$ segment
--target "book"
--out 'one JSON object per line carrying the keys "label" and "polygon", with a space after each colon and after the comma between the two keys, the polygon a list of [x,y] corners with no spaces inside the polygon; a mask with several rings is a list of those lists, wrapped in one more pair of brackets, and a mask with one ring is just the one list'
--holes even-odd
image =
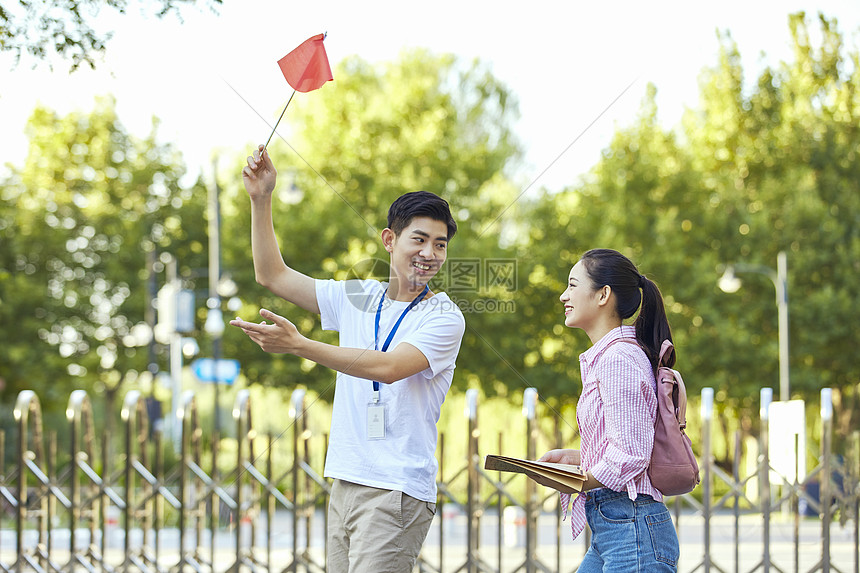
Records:
{"label": "book", "polygon": [[544,485],[555,488],[555,484],[580,492],[587,477],[578,465],[574,465],[534,461],[498,455],[489,454],[485,458],[484,469],[500,471],[522,473]]}

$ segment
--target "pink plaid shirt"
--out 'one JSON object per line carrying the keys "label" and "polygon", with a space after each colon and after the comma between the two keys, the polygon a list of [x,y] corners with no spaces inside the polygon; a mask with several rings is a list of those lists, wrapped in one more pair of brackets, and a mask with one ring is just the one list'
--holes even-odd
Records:
{"label": "pink plaid shirt", "polygon": [[[576,415],[581,437],[581,467],[592,474],[604,486],[615,491],[626,491],[632,501],[639,494],[647,494],[662,502],[663,496],[651,483],[646,471],[653,446],[657,404],[655,378],[650,362],[642,349],[625,342],[619,342],[607,347],[611,341],[621,338],[635,339],[635,327],[622,326],[611,331],[579,357],[583,387],[577,406]],[[574,539],[585,528],[585,494],[581,493],[575,497],[571,511],[571,528]],[[561,503],[566,515],[571,496],[561,493]]]}

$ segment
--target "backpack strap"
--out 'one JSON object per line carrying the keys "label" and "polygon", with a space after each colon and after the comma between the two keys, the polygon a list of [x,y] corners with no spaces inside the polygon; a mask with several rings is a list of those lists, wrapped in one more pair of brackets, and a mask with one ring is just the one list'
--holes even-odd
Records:
{"label": "backpack strap", "polygon": [[674,409],[674,414],[682,430],[686,428],[686,412],[687,400],[685,384],[679,371],[663,366],[658,369],[657,376],[657,380],[658,384],[668,383],[673,385],[672,394],[671,396]]}
{"label": "backpack strap", "polygon": [[[679,372],[671,369],[667,366],[665,366],[665,362],[674,350],[673,343],[668,339],[663,342],[661,347],[658,364],[658,368],[655,376],[657,384],[657,394],[659,394],[659,386],[662,382],[665,379],[677,386],[678,380],[683,386],[683,381]],[[686,421],[685,417],[686,407],[686,391],[679,392],[676,388],[672,396],[675,410],[675,414],[682,429],[686,427]],[[637,340],[629,338],[622,337],[613,340],[609,342],[601,353],[598,359],[602,357],[606,350],[612,345],[618,342],[624,342],[633,344],[642,349]],[[602,395],[600,391],[600,382],[598,378],[596,382],[598,394],[602,402]],[[674,375],[674,379],[670,376],[666,377],[667,372],[664,371],[669,371]]]}
{"label": "backpack strap", "polygon": [[[609,347],[618,342],[624,342],[636,345],[638,347],[641,349],[641,347],[638,342],[634,339],[624,337],[620,337],[609,342],[599,356],[597,360],[601,358]],[[596,383],[598,394],[602,403],[602,395],[600,392],[600,380],[596,378]]]}
{"label": "backpack strap", "polygon": [[672,398],[675,416],[682,430],[686,427],[686,421],[685,417],[687,400],[685,386],[680,373],[667,365],[669,359],[675,351],[673,344],[670,340],[666,339],[662,343],[659,356],[657,373],[657,381],[659,385],[665,382],[673,384],[674,388],[672,394]]}
{"label": "backpack strap", "polygon": [[618,342],[624,342],[636,345],[636,346],[641,348],[638,342],[634,339],[629,338],[625,337],[620,337],[622,338],[617,338],[609,342],[601,353],[600,356],[601,358],[609,347]]}
{"label": "backpack strap", "polygon": [[667,363],[670,356],[675,352],[673,344],[670,340],[667,339],[663,341],[660,351],[658,362],[658,367],[667,366]]}

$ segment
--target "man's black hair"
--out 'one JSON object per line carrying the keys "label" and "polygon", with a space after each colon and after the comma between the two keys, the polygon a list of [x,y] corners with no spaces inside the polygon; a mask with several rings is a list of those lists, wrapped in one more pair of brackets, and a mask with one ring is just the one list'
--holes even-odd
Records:
{"label": "man's black hair", "polygon": [[425,217],[445,223],[448,230],[446,238],[450,241],[457,231],[457,225],[450,211],[449,204],[445,200],[433,193],[426,191],[416,191],[403,194],[391,204],[388,213],[387,225],[397,236],[407,227],[415,217]]}

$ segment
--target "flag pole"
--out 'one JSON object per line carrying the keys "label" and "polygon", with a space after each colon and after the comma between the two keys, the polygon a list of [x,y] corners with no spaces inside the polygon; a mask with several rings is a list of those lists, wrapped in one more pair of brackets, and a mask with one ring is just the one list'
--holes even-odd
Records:
{"label": "flag pole", "polygon": [[269,137],[264,146],[264,150],[266,149],[274,134],[277,127],[284,115],[292,99],[296,92],[296,90],[294,90],[289,99],[275,125],[273,128],[272,132]]}

